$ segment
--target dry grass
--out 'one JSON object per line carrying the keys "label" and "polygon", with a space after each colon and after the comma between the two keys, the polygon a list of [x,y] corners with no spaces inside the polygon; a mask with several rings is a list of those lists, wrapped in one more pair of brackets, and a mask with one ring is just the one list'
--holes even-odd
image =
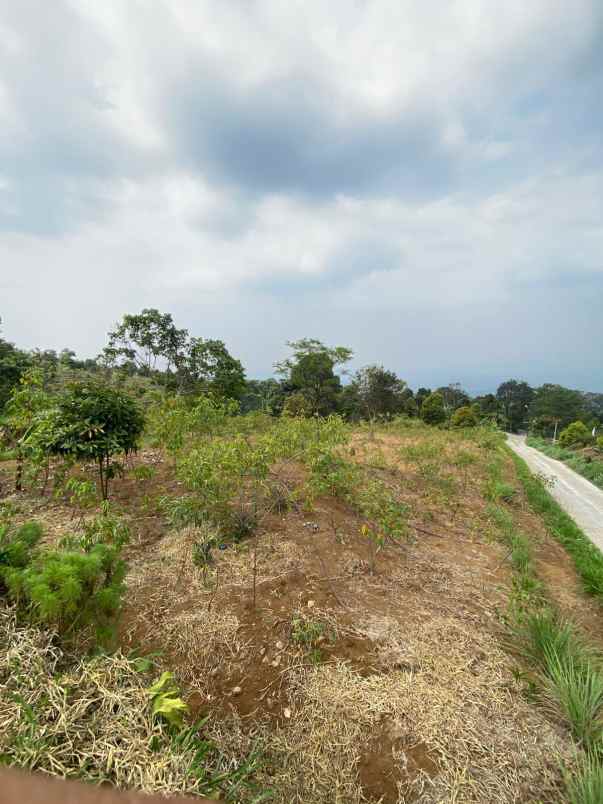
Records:
{"label": "dry grass", "polygon": [[119,788],[161,793],[198,795],[207,792],[207,786],[193,771],[197,764],[195,753],[201,743],[178,744],[169,736],[164,726],[152,717],[146,687],[148,681],[136,668],[136,664],[120,654],[81,661],[65,672],[58,674],[65,657],[52,644],[52,635],[38,629],[18,627],[12,610],[0,607],[0,643],[8,649],[0,654],[0,752],[8,763],[65,778],[74,777],[97,783],[107,781]]}
{"label": "dry grass", "polygon": [[[574,752],[567,737],[545,721],[538,711],[522,699],[511,675],[507,658],[490,638],[473,635],[452,620],[437,620],[415,634],[381,634],[391,655],[395,655],[398,668],[402,655],[406,669],[362,677],[344,664],[297,670],[289,680],[291,719],[268,740],[271,750],[282,759],[273,782],[281,802],[364,802],[358,771],[369,746],[392,755],[389,768],[400,802],[502,802],[558,800],[561,778],[559,760],[569,761]],[[416,762],[419,746],[424,760]],[[388,773],[382,762],[378,772]]]}

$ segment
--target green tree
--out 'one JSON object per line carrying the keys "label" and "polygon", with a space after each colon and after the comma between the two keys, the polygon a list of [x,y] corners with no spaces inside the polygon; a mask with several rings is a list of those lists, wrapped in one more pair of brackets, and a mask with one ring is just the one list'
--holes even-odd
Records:
{"label": "green tree", "polygon": [[120,324],[108,335],[110,341],[103,351],[105,361],[110,365],[120,365],[126,368],[130,366],[148,375],[161,368],[167,373],[183,359],[188,334],[187,330],[176,328],[171,313],[162,313],[154,308],[142,310],[140,314],[126,314]]}
{"label": "green tree", "polygon": [[557,423],[558,429],[563,429],[572,422],[576,421],[588,416],[585,406],[585,400],[583,395],[580,391],[572,390],[556,384],[545,384],[535,390],[532,404],[530,408],[530,417],[547,418]]}
{"label": "green tree", "polygon": [[434,392],[424,399],[422,404],[420,413],[421,417],[426,423],[434,425],[444,422],[447,418],[442,395],[438,392]]}
{"label": "green tree", "polygon": [[451,425],[457,428],[470,427],[474,427],[478,425],[478,418],[472,406],[466,405],[456,409],[452,415],[451,420]]}
{"label": "green tree", "polygon": [[0,338],[0,412],[8,400],[13,389],[18,385],[21,378],[27,370],[32,364],[31,356],[24,351],[17,348],[12,344]]}
{"label": "green tree", "polygon": [[432,393],[431,389],[423,387],[420,387],[417,391],[415,395],[415,400],[419,410],[420,411],[422,405],[424,400]]}
{"label": "green tree", "polygon": [[350,385],[352,394],[356,399],[361,415],[370,419],[377,416],[392,415],[403,411],[406,398],[404,394],[406,383],[398,377],[394,372],[387,370],[382,366],[376,365],[370,365],[357,371]]}
{"label": "green tree", "polygon": [[136,449],[144,426],[144,418],[135,401],[119,389],[103,384],[91,382],[79,382],[71,385],[60,397],[51,419],[47,444],[49,452],[71,457],[76,460],[93,460],[98,464],[102,496],[103,500],[107,500],[109,481],[114,475],[119,466],[112,462],[113,456],[120,454],[126,455]]}
{"label": "green tree", "polygon": [[582,421],[575,421],[562,430],[559,436],[559,444],[563,447],[580,446],[584,446],[591,443],[593,439],[591,431]]}
{"label": "green tree", "polygon": [[502,383],[498,388],[496,394],[497,399],[504,417],[504,424],[513,432],[523,428],[528,417],[528,412],[534,398],[534,391],[527,382],[511,379]]}
{"label": "green tree", "polygon": [[218,396],[227,398],[240,399],[246,389],[245,372],[240,361],[232,357],[221,340],[208,340],[192,337],[185,344],[177,362],[178,387],[181,392],[185,390],[195,393],[213,393]]}
{"label": "green tree", "polygon": [[293,356],[275,365],[277,372],[288,377],[287,384],[289,391],[302,393],[309,402],[312,412],[326,415],[336,410],[341,388],[341,381],[334,371],[335,366],[344,364],[352,358],[352,350],[345,347],[327,347],[318,340],[305,338],[294,342],[288,342],[288,346],[293,350]]}
{"label": "green tree", "polygon": [[470,403],[470,397],[462,388],[460,383],[450,383],[448,386],[444,386],[437,389],[443,400],[444,407],[447,417],[450,417],[455,410]]}
{"label": "green tree", "polygon": [[240,399],[241,405],[241,413],[247,413],[253,411],[262,411],[274,415],[279,415],[283,408],[285,401],[286,394],[283,383],[273,378],[263,380],[250,380],[246,381],[245,389]]}

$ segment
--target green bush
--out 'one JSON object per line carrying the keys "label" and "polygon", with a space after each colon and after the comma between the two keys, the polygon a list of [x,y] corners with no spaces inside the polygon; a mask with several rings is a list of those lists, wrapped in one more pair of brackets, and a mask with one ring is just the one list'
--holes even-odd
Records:
{"label": "green bush", "polygon": [[312,405],[304,395],[300,392],[296,392],[287,397],[283,407],[282,414],[283,416],[294,417],[309,417],[312,413]]}
{"label": "green bush", "polygon": [[119,453],[128,454],[136,449],[144,426],[144,418],[135,401],[119,389],[93,382],[73,383],[61,397],[44,430],[44,447],[49,453],[64,455],[76,460],[93,460],[98,464],[103,501],[108,498],[108,481],[114,476],[116,467],[110,463],[112,456]]}
{"label": "green bush", "polygon": [[603,435],[597,437],[596,441],[596,445],[598,450],[603,451]]}
{"label": "green bush", "polygon": [[584,446],[592,442],[592,438],[591,433],[584,423],[580,421],[575,421],[562,430],[559,436],[559,443],[561,447],[580,446]]}
{"label": "green bush", "polygon": [[463,428],[464,427],[476,427],[478,424],[478,418],[472,407],[467,405],[458,408],[453,414],[451,418],[451,423],[453,427]]}
{"label": "green bush", "polygon": [[423,420],[428,424],[436,425],[442,423],[446,420],[446,414],[444,406],[444,399],[440,393],[435,392],[426,397],[421,406],[420,415]]}
{"label": "green bush", "polygon": [[119,609],[125,572],[125,563],[119,558],[119,549],[98,543],[88,553],[72,551],[42,551],[29,557],[29,561],[23,566],[9,565],[1,568],[2,580],[7,590],[9,598],[30,615],[33,620],[54,628],[61,634],[91,626],[95,628],[100,637],[108,636],[111,620]]}
{"label": "green bush", "polygon": [[40,540],[43,534],[43,528],[36,522],[29,522],[14,530],[8,522],[0,526],[0,592],[2,587],[4,570],[12,567],[17,568],[25,567],[29,563],[33,550]]}
{"label": "green bush", "polygon": [[89,627],[94,628],[102,639],[110,633],[110,623],[120,604],[126,566],[120,557],[119,547],[98,543],[88,551],[36,550],[42,535],[42,528],[37,522],[30,522],[16,529],[5,524],[0,530],[0,594],[4,594],[35,621],[55,629],[61,634]]}

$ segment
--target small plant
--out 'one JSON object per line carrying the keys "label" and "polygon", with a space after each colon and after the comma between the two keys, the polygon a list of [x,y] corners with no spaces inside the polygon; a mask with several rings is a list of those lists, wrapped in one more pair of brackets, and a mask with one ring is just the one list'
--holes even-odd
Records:
{"label": "small plant", "polygon": [[313,647],[324,638],[326,629],[324,623],[306,618],[302,614],[293,618],[291,630],[291,640],[297,644],[307,647]]}
{"label": "small plant", "polygon": [[127,455],[136,449],[144,426],[144,418],[134,400],[120,390],[100,383],[81,382],[72,384],[60,398],[48,421],[49,434],[45,441],[45,448],[51,453],[70,457],[76,460],[94,460],[98,465],[102,499],[107,500],[109,482],[120,470],[120,464],[113,462],[113,458],[117,453]]}
{"label": "small plant", "polygon": [[218,542],[219,532],[209,523],[204,521],[203,525],[195,530],[195,538],[192,549],[192,559],[194,565],[205,570],[208,566],[214,563],[213,553],[212,552]]}
{"label": "small plant", "polygon": [[600,743],[603,733],[603,725],[601,718],[603,707],[603,673],[590,662],[584,662],[581,656],[570,654],[560,654],[555,651],[548,651],[545,660],[545,677],[543,699],[555,710],[560,712],[568,722],[573,735],[577,741],[587,748],[591,748]]}
{"label": "small plant", "polygon": [[109,503],[105,502],[103,506],[103,510],[101,515],[83,523],[83,534],[80,540],[80,546],[85,552],[89,552],[95,545],[100,544],[110,545],[120,549],[130,542],[130,529],[127,523],[120,517],[112,512]]}
{"label": "small plant", "polygon": [[35,621],[54,628],[62,635],[87,627],[95,628],[98,638],[104,639],[111,635],[111,622],[120,605],[126,564],[119,558],[119,549],[98,543],[88,553],[52,550],[36,552],[27,545],[28,549],[9,556],[6,566],[1,568],[1,577],[10,598]]}
{"label": "small plant", "polygon": [[310,461],[310,470],[311,474],[308,486],[311,496],[328,495],[345,499],[352,494],[359,481],[359,470],[357,466],[344,460],[344,459],[330,451],[317,453]]}
{"label": "small plant", "polygon": [[143,464],[136,466],[132,469],[132,474],[135,480],[139,482],[143,482],[148,481],[152,479],[156,476],[157,471],[155,467]]}
{"label": "small plant", "polygon": [[92,481],[75,478],[69,478],[65,484],[65,490],[69,495],[69,504],[75,509],[74,514],[78,516],[78,522],[82,525],[86,511],[93,507],[97,501],[97,490],[96,483]]}
{"label": "small plant", "polygon": [[167,721],[169,725],[177,729],[182,728],[183,718],[184,714],[188,712],[188,706],[179,695],[179,689],[175,682],[173,673],[167,671],[162,673],[161,677],[147,690],[152,704],[152,710],[153,716],[162,718]]}
{"label": "small plant", "polygon": [[17,528],[12,527],[10,519],[8,518],[0,523],[0,593],[5,582],[5,574],[8,574],[11,568],[20,569],[26,567],[31,560],[34,549],[42,538],[43,530],[40,524],[32,521],[24,524]]}

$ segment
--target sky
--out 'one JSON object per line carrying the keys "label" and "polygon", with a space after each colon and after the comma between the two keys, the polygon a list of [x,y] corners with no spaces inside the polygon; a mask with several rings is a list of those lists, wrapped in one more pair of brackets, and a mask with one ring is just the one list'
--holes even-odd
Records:
{"label": "sky", "polygon": [[266,377],[287,351],[285,342],[306,336],[354,349],[353,367],[381,363],[416,387],[460,382],[472,392],[489,391],[509,376],[603,392],[603,3],[599,0],[391,0],[18,0],[0,0],[0,310],[3,337],[25,348],[72,348],[81,356],[97,355],[121,315],[156,306],[196,336],[222,339],[252,377]]}

